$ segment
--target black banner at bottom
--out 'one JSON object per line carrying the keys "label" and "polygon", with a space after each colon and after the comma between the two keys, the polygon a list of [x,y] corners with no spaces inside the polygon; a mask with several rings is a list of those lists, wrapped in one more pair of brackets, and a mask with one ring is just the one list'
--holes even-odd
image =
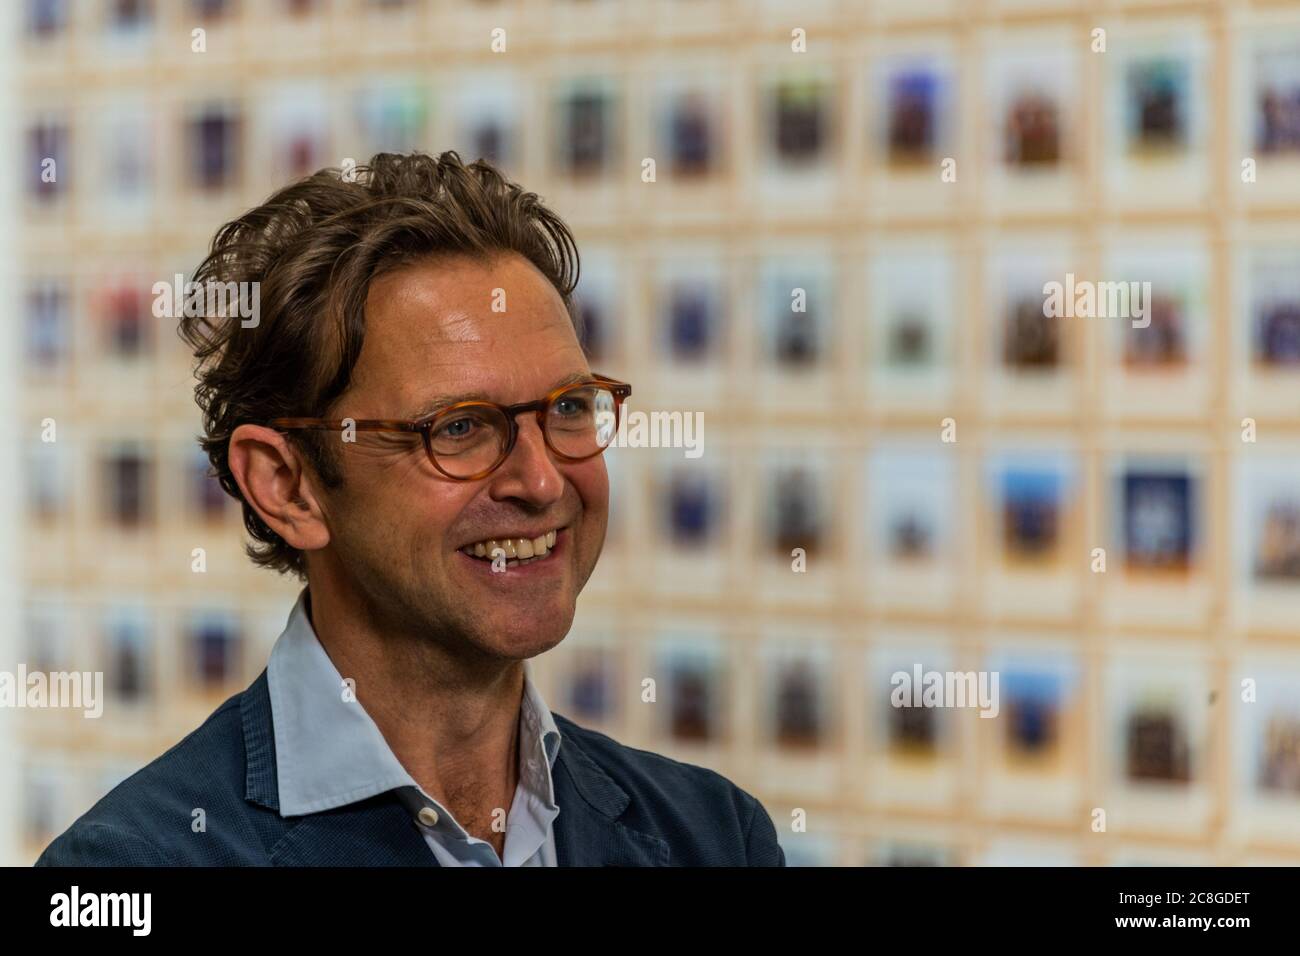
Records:
{"label": "black banner at bottom", "polygon": [[1258,930],[1286,933],[1294,924],[1293,868],[996,868],[918,869],[909,868],[717,870],[687,869],[601,869],[447,870],[427,869],[6,869],[0,911],[6,933],[17,939],[49,935],[129,943],[147,938],[208,946],[223,940],[255,942],[267,932],[296,942],[428,938],[431,945],[466,942],[465,934],[541,934],[557,941],[584,939],[608,923],[608,941],[633,941],[643,928],[651,937],[679,925],[723,939],[772,941],[772,933],[847,930],[860,940],[895,939],[916,944],[966,939],[979,942],[1047,932],[1046,940],[1128,936],[1148,941],[1193,935],[1226,943]]}

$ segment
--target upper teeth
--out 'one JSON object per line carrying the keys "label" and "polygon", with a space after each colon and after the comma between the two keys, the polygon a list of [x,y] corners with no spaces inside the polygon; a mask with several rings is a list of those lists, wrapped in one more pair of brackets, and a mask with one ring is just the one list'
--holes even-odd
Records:
{"label": "upper teeth", "polygon": [[509,559],[526,559],[545,556],[554,545],[557,537],[557,530],[552,530],[543,535],[533,538],[516,538],[490,539],[461,547],[462,552],[478,557],[493,557],[499,549]]}

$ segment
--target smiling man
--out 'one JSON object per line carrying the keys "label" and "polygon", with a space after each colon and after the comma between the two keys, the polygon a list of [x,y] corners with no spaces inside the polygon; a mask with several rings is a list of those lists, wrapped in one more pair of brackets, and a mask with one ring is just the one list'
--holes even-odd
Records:
{"label": "smiling man", "polygon": [[785,865],[772,822],[757,800],[714,772],[626,746],[550,712],[529,675],[528,661],[562,642],[602,548],[607,523],[608,481],[604,459],[630,386],[592,371],[580,344],[572,294],[578,266],[573,237],[555,214],[484,162],[465,165],[451,151],[440,156],[379,154],[353,178],[328,169],[286,188],[220,231],[194,280],[257,283],[261,313],[256,324],[212,315],[182,319],[182,335],[195,350],[206,450],[225,490],[241,502],[253,561],[306,582],[263,674],[180,743],[109,793],[44,852],[42,865],[442,865],[446,866]]}

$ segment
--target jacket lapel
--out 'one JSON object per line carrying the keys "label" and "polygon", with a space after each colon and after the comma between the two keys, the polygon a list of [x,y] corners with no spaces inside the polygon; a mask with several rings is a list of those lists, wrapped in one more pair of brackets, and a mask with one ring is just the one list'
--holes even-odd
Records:
{"label": "jacket lapel", "polygon": [[630,803],[630,798],[577,743],[578,727],[556,715],[557,722],[564,721],[563,742],[556,757],[554,786],[559,812],[554,824],[558,865],[583,867],[606,866],[670,866],[669,846],[665,841],[622,824],[618,819]]}

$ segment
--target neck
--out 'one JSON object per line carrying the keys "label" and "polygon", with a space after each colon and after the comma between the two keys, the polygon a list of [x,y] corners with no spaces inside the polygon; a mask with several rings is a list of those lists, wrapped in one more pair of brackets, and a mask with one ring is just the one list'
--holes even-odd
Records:
{"label": "neck", "polygon": [[518,776],[518,731],[525,676],[525,662],[455,653],[433,635],[410,632],[364,612],[364,603],[341,595],[341,588],[309,588],[307,610],[316,635],[341,676],[355,680],[357,699],[376,724],[396,757],[426,793],[461,817],[455,806],[470,801],[508,809]]}

